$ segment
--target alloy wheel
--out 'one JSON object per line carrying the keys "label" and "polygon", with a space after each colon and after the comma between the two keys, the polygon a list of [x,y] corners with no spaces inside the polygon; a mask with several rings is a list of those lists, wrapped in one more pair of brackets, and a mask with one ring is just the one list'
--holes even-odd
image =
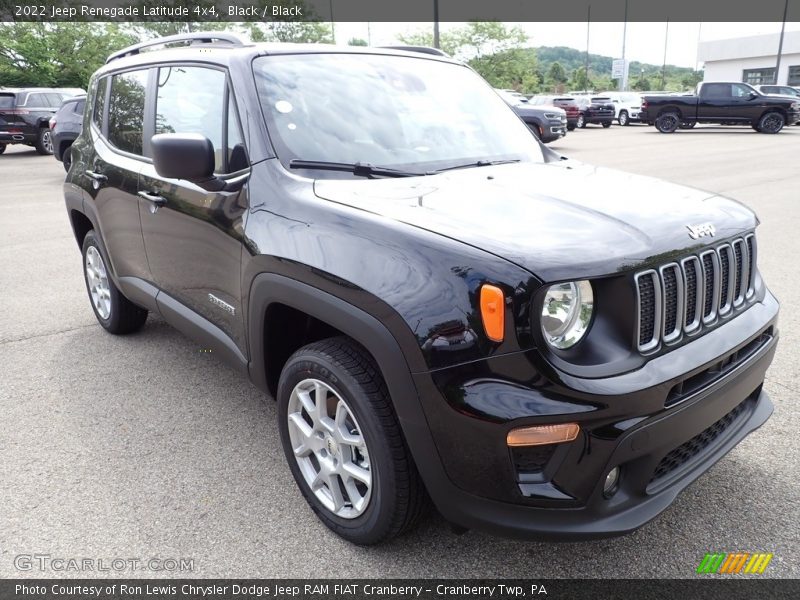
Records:
{"label": "alloy wheel", "polygon": [[86,250],[85,265],[85,270],[90,294],[93,305],[99,316],[104,320],[109,318],[111,311],[111,303],[110,290],[106,268],[103,259],[95,246],[91,246]]}
{"label": "alloy wheel", "polygon": [[332,513],[338,517],[352,519],[361,515],[369,505],[373,484],[373,477],[366,442],[359,426],[347,402],[332,388],[320,380],[310,378],[301,381],[294,387],[289,398],[287,414],[289,436],[294,457],[305,481],[318,500]]}
{"label": "alloy wheel", "polygon": [[42,133],[42,145],[47,152],[52,154],[53,150],[52,135],[49,130]]}

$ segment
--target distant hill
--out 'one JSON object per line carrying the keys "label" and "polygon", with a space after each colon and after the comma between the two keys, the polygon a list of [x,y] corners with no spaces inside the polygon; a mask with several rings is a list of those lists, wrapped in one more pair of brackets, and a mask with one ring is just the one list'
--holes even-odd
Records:
{"label": "distant hill", "polygon": [[[538,64],[538,71],[542,80],[554,62],[560,63],[570,78],[576,69],[582,69],[585,64],[586,53],[573,48],[544,46],[535,48]],[[668,64],[665,71],[668,89],[688,89],[693,87],[698,78],[693,69],[686,67],[680,67]],[[591,80],[610,81],[613,57],[589,53],[589,73]],[[657,65],[632,61],[629,68],[629,79],[631,83],[640,77],[644,70],[644,77],[648,78],[654,85],[659,84],[661,79],[662,65]]]}

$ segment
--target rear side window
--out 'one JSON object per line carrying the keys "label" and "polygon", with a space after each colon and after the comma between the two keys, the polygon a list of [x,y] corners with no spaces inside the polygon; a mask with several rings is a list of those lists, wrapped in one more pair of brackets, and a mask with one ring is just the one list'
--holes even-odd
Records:
{"label": "rear side window", "polygon": [[701,91],[701,95],[707,98],[731,98],[731,85],[724,83],[708,83],[703,85]]}
{"label": "rear side window", "polygon": [[85,100],[80,100],[78,101],[73,103],[74,109],[73,107],[73,111],[77,114],[81,114],[84,112],[85,104]]}
{"label": "rear side window", "polygon": [[46,93],[45,96],[47,100],[48,106],[53,107],[60,107],[64,97],[60,94],[56,93]]}
{"label": "rear side window", "polygon": [[15,104],[15,94],[0,94],[0,109],[5,108],[13,108]]}
{"label": "rear side window", "polygon": [[92,115],[92,120],[102,132],[105,112],[106,92],[107,92],[108,78],[103,78],[98,81],[94,99],[94,105]]}
{"label": "rear side window", "polygon": [[159,68],[156,111],[155,133],[197,133],[203,135],[212,142],[215,152],[215,172],[224,172],[229,152],[224,146],[225,102],[226,77],[224,72],[209,68],[185,66],[174,66]]}
{"label": "rear side window", "polygon": [[48,107],[49,103],[44,94],[40,93],[30,93],[27,98],[26,105],[28,107],[35,108]]}
{"label": "rear side window", "polygon": [[148,70],[140,70],[114,75],[111,80],[111,89],[108,114],[108,140],[117,148],[124,151],[139,155],[143,155],[143,129],[145,105],[145,97],[148,74]]}

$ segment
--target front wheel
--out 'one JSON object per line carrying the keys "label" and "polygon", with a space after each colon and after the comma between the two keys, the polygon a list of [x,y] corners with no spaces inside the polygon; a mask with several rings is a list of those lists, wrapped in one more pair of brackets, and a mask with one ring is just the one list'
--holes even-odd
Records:
{"label": "front wheel", "polygon": [[2,154],[5,152],[6,148],[7,147],[5,143],[0,143],[0,154]]}
{"label": "front wheel", "polygon": [[630,124],[629,117],[627,111],[622,110],[624,111],[621,111],[618,117],[618,121],[619,125],[623,126],[627,126]]}
{"label": "front wheel", "polygon": [[762,116],[758,123],[758,129],[761,133],[774,134],[781,131],[785,124],[785,119],[782,114],[775,112],[771,112]]}
{"label": "front wheel", "polygon": [[48,127],[40,127],[34,146],[38,154],[43,155],[52,155],[53,151],[52,134]]}
{"label": "front wheel", "polygon": [[602,122],[602,124],[603,128],[607,128],[611,127],[612,123],[609,121],[605,121],[607,122]]}
{"label": "front wheel", "polygon": [[281,440],[292,474],[305,499],[321,521],[334,532],[351,542],[363,545],[377,544],[397,536],[412,526],[421,514],[426,502],[426,494],[395,415],[387,388],[375,363],[362,347],[345,337],[336,337],[305,346],[291,356],[282,370],[277,394]]}
{"label": "front wheel", "polygon": [[672,133],[677,130],[680,124],[680,120],[677,114],[673,112],[660,115],[656,120],[655,125],[658,131],[662,133]]}
{"label": "front wheel", "polygon": [[576,126],[579,128],[585,128],[586,126],[586,122],[584,114],[580,114],[577,119]]}
{"label": "front wheel", "polygon": [[89,231],[85,236],[82,248],[85,281],[91,304],[96,317],[101,326],[112,334],[124,334],[131,333],[140,329],[146,321],[148,312],[131,302],[119,291],[109,274],[105,254],[94,231]]}

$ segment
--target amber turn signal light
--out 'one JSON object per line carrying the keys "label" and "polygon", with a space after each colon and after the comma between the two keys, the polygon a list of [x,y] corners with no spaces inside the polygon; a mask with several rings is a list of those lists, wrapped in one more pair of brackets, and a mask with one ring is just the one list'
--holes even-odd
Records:
{"label": "amber turn signal light", "polygon": [[516,428],[507,433],[507,445],[511,447],[528,446],[533,446],[562,443],[572,441],[576,438],[580,430],[578,423],[561,424]]}
{"label": "amber turn signal light", "polygon": [[499,287],[492,285],[486,284],[481,287],[480,298],[480,307],[483,326],[486,334],[489,339],[496,342],[502,342],[504,337],[504,318],[505,314],[504,305],[504,296],[502,291]]}

